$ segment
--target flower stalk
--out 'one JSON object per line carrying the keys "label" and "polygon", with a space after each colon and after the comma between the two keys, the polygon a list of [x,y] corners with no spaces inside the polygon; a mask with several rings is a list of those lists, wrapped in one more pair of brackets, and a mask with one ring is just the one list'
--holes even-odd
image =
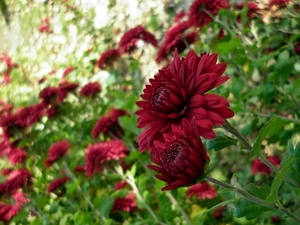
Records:
{"label": "flower stalk", "polygon": [[241,188],[238,188],[234,186],[229,184],[215,179],[209,176],[206,176],[205,180],[215,184],[221,187],[230,189],[238,193],[250,201],[251,201],[257,204],[280,211],[281,212],[290,218],[299,223],[300,223],[300,218],[299,218],[291,212],[285,208],[280,205],[282,204],[266,204],[264,200],[261,199],[256,197],[257,196],[252,195],[245,190]]}

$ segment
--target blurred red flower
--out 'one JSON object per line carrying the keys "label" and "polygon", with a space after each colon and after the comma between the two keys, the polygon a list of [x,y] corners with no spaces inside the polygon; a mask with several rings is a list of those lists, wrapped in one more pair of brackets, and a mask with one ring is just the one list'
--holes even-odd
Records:
{"label": "blurred red flower", "polygon": [[67,140],[63,140],[55,143],[49,148],[47,160],[46,158],[45,163],[46,167],[48,167],[53,166],[51,165],[62,157],[67,153],[68,149],[70,146],[69,142]]}
{"label": "blurred red flower", "polygon": [[121,52],[124,53],[130,53],[136,49],[137,47],[136,45],[138,40],[143,40],[144,42],[152,44],[155,47],[157,47],[157,40],[156,40],[154,35],[145,29],[143,26],[139,25],[129,30],[123,34],[119,43],[119,47]]}
{"label": "blurred red flower", "polygon": [[8,175],[7,180],[2,183],[0,183],[0,195],[7,192],[11,193],[20,188],[24,185],[26,185],[31,175],[29,171],[25,169],[19,169],[17,170],[11,171]]}
{"label": "blurred red flower", "polygon": [[213,130],[213,126],[218,126],[223,125],[226,118],[233,117],[234,113],[229,107],[228,101],[223,97],[213,94],[205,94],[205,93],[227,81],[230,77],[226,76],[221,76],[226,68],[226,63],[221,63],[217,64],[217,54],[210,54],[204,53],[199,56],[196,55],[191,49],[185,58],[180,58],[175,50],[174,58],[171,64],[159,71],[145,88],[141,97],[143,100],[136,103],[141,109],[136,112],[138,116],[138,128],[146,128],[140,135],[138,139],[140,150],[144,151],[149,148],[152,151],[154,140],[163,140],[162,134],[170,132],[172,124],[181,125],[183,119],[190,121],[194,116],[196,121],[196,130],[197,134],[206,138],[210,139],[216,136]]}
{"label": "blurred red flower", "polygon": [[125,157],[127,152],[127,148],[122,141],[118,140],[109,140],[111,141],[102,142],[91,145],[90,144],[86,150],[85,163],[85,168],[86,172],[89,177],[92,177],[95,172],[97,171],[101,171],[102,169],[102,165],[107,161],[114,160],[118,160]]}
{"label": "blurred red flower", "polygon": [[61,102],[67,97],[68,93],[75,92],[76,89],[78,88],[79,84],[75,83],[69,83],[68,81],[64,81],[60,83],[58,87],[58,102]]}
{"label": "blurred red flower", "polygon": [[101,133],[102,133],[106,136],[110,136],[119,138],[122,137],[124,132],[118,121],[119,117],[126,115],[127,113],[125,110],[112,108],[111,109],[108,113],[108,114],[101,117],[99,119],[94,126],[92,130],[92,137],[96,139],[99,135]]}
{"label": "blurred red flower", "polygon": [[[49,185],[47,189],[48,194],[49,193],[53,192],[53,193],[58,189],[62,187],[66,182],[70,180],[70,178],[68,177],[64,177],[62,178],[58,178],[53,180]],[[61,193],[62,195],[62,192],[58,194],[60,196]]]}
{"label": "blurred red flower", "polygon": [[[247,17],[249,18],[253,18],[260,8],[259,8],[257,3],[253,2],[248,2],[247,5]],[[241,2],[236,5],[236,7],[237,9],[242,10],[246,7],[246,4],[243,2]],[[240,17],[238,17],[238,20],[240,20]]]}
{"label": "blurred red flower", "polygon": [[19,213],[20,209],[20,207],[16,205],[9,204],[5,204],[1,202],[0,203],[0,221],[6,222],[10,220]]}
{"label": "blurred red flower", "polygon": [[205,176],[205,171],[210,160],[205,148],[200,138],[197,134],[196,122],[195,119],[189,122],[184,119],[182,124],[182,128],[172,124],[172,133],[164,133],[164,143],[158,141],[154,141],[156,151],[151,160],[153,162],[158,165],[148,165],[149,168],[159,173],[159,174],[154,176],[163,181],[167,182],[167,185],[161,189],[164,191],[195,184]]}
{"label": "blurred red flower", "polygon": [[44,19],[43,18],[42,22],[39,27],[38,30],[40,33],[51,33],[52,31],[50,24],[49,18],[48,17]]}
{"label": "blurred red flower", "polygon": [[201,182],[199,183],[198,183],[189,187],[187,191],[187,197],[190,198],[193,196],[195,196],[199,199],[212,199],[216,197],[217,197],[218,194],[216,188],[207,182]]}
{"label": "blurred red flower", "polygon": [[90,83],[89,83],[82,87],[81,91],[80,89],[80,93],[83,97],[87,98],[91,96],[91,97],[96,96],[94,95],[101,92],[101,88],[99,83],[97,82],[92,82]]}
{"label": "blurred red flower", "polygon": [[120,182],[116,182],[114,186],[114,190],[119,190],[123,189],[128,185],[126,181],[118,181]]}
{"label": "blurred red flower", "polygon": [[20,148],[15,148],[9,147],[7,153],[7,155],[9,162],[13,165],[23,162],[26,160],[26,152],[24,152],[24,150]]}
{"label": "blurred red flower", "polygon": [[296,43],[294,46],[294,50],[297,55],[300,55],[300,42]]}
{"label": "blurred red flower", "polygon": [[129,193],[126,197],[119,197],[115,199],[112,209],[112,212],[121,211],[129,212],[133,212],[137,210],[138,209],[134,194],[133,193]]}
{"label": "blurred red flower", "polygon": [[73,67],[69,67],[65,69],[63,73],[63,78],[64,78],[73,71],[76,69]]}
{"label": "blurred red flower", "polygon": [[217,208],[212,214],[217,220],[219,220],[223,218],[223,212],[226,208],[226,206],[221,206]]}
{"label": "blurred red flower", "polygon": [[198,33],[194,32],[185,33],[185,31],[189,28],[189,24],[187,22],[183,22],[174,25],[166,32],[163,43],[160,47],[157,55],[156,62],[159,63],[163,60],[166,59],[167,55],[174,51],[176,48],[179,54],[180,53],[184,51],[188,46],[196,41]]}
{"label": "blurred red flower", "polygon": [[120,51],[117,49],[109,49],[102,53],[102,54],[98,60],[97,63],[98,68],[103,69],[107,66],[112,66],[113,62],[117,61],[120,56]]}
{"label": "blurred red flower", "polygon": [[229,8],[229,4],[227,0],[195,0],[192,4],[189,9],[188,14],[189,19],[188,20],[190,24],[196,27],[200,27],[201,28],[207,24],[213,21],[213,18],[210,16],[215,16],[219,11],[221,8],[227,9]]}
{"label": "blurred red flower", "polygon": [[49,86],[45,88],[40,92],[39,97],[40,98],[41,98],[43,103],[47,104],[51,104],[57,102],[58,92],[59,94],[59,89],[55,87]]}
{"label": "blurred red flower", "polygon": [[288,6],[286,5],[291,1],[289,0],[270,0],[268,4],[268,7],[277,6],[281,8],[284,7]]}
{"label": "blurred red flower", "polygon": [[[269,174],[271,173],[271,169],[263,163],[258,159],[257,158],[253,160],[251,166],[251,173],[254,174],[260,173],[263,174]],[[275,156],[268,156],[267,159],[268,160],[275,166],[279,166],[281,162],[281,159],[279,157]]]}

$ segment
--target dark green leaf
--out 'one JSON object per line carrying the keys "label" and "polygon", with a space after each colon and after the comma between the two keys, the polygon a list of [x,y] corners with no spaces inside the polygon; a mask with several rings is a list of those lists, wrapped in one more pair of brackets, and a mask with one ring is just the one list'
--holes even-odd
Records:
{"label": "dark green leaf", "polygon": [[[233,212],[235,216],[239,218],[242,217],[246,217],[248,220],[253,219],[265,212],[272,210],[272,209],[263,206],[253,202],[245,198],[241,198],[232,204],[232,206],[234,210]],[[268,185],[264,184],[259,187],[255,186],[252,182],[244,187],[245,190],[252,195],[263,200],[267,197],[270,192],[270,188]]]}
{"label": "dark green leaf", "polygon": [[217,151],[221,150],[227,147],[232,145],[236,145],[237,141],[234,139],[227,136],[223,134],[219,136],[218,136],[215,138],[206,142],[206,146],[208,150],[215,149],[213,150]]}
{"label": "dark green leaf", "polygon": [[5,0],[0,0],[0,6],[1,12],[4,17],[6,24],[9,25],[10,21],[10,14],[8,10],[7,4],[6,4]]}
{"label": "dark green leaf", "polygon": [[271,119],[260,129],[260,130],[253,146],[253,151],[251,152],[251,156],[259,156],[260,154],[260,147],[263,140],[268,136],[272,136],[272,135],[277,133],[280,132],[280,131],[287,122],[282,120],[282,119],[275,117]]}

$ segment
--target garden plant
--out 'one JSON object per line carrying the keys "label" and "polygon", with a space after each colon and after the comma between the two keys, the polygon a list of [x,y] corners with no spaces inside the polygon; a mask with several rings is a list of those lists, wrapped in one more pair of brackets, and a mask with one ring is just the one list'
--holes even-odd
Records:
{"label": "garden plant", "polygon": [[292,225],[300,223],[300,0],[259,0],[255,1],[199,0],[182,1],[176,0],[127,0],[0,0],[0,224],[51,224],[152,225],[277,224]]}

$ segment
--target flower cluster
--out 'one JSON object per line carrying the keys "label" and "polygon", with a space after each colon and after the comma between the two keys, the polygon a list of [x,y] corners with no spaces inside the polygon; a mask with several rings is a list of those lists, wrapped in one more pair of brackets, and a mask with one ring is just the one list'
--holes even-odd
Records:
{"label": "flower cluster", "polygon": [[139,146],[141,151],[149,149],[152,156],[151,161],[158,165],[149,165],[148,167],[160,174],[155,176],[168,184],[161,190],[168,190],[188,185],[191,185],[204,178],[209,160],[206,150],[199,136],[211,139],[216,136],[212,128],[218,126],[225,124],[225,119],[234,116],[233,112],[229,107],[228,101],[223,97],[213,94],[207,94],[208,91],[220,85],[230,78],[222,75],[226,68],[226,63],[217,63],[217,55],[204,53],[198,56],[191,49],[185,58],[180,58],[176,50],[174,58],[170,65],[162,69],[150,80],[150,84],[146,85],[141,96],[143,100],[136,102],[141,109],[136,112],[138,116],[138,128],[145,128],[138,138]]}

